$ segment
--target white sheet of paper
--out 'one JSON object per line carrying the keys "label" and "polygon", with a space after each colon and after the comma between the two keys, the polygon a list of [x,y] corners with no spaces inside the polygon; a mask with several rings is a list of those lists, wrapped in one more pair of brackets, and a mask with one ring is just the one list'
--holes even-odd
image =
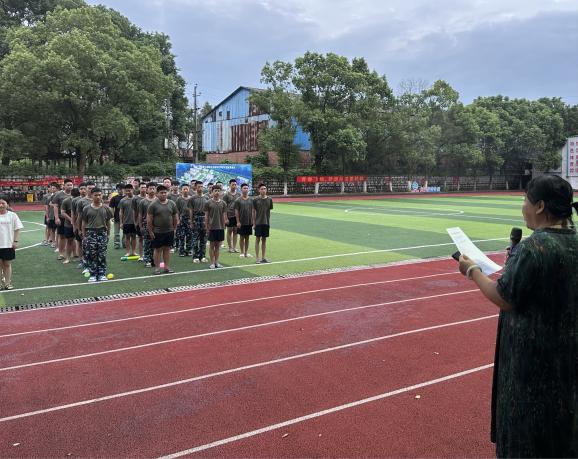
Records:
{"label": "white sheet of paper", "polygon": [[447,228],[446,230],[460,252],[466,255],[476,263],[482,270],[485,275],[490,275],[501,270],[503,268],[491,260],[477,247],[459,227]]}

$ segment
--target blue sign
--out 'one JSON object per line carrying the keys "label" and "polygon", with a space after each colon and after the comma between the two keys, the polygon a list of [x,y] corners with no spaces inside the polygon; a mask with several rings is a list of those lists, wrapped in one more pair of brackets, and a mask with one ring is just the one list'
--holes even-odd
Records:
{"label": "blue sign", "polygon": [[239,186],[246,182],[252,189],[252,165],[248,164],[204,164],[176,163],[176,179],[182,184],[189,184],[193,180],[202,181],[205,188],[211,181],[214,184],[221,181],[226,188],[230,179],[235,179]]}

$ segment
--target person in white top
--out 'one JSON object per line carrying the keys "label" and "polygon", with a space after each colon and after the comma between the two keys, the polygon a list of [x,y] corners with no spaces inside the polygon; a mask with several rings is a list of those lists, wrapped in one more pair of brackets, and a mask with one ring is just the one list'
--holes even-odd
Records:
{"label": "person in white top", "polygon": [[11,281],[12,273],[11,261],[15,259],[15,252],[19,239],[20,230],[24,228],[17,214],[9,210],[9,202],[7,197],[0,197],[0,271],[1,289],[12,290],[13,288]]}

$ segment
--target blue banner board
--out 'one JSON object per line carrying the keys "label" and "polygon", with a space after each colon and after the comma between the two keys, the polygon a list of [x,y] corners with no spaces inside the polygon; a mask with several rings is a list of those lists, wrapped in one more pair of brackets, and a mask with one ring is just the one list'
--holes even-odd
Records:
{"label": "blue banner board", "polygon": [[226,188],[230,179],[235,179],[239,186],[246,182],[252,189],[252,165],[248,164],[204,164],[176,163],[176,179],[182,184],[189,184],[193,180],[200,180],[205,188],[209,182],[215,183],[221,181]]}

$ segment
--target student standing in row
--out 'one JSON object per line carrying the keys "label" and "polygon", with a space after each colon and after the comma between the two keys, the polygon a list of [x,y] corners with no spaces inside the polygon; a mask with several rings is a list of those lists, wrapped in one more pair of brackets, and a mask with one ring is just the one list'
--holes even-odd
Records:
{"label": "student standing in row", "polygon": [[[173,273],[169,266],[170,260],[170,251],[174,241],[174,233],[178,223],[178,213],[176,204],[167,198],[168,190],[164,185],[157,186],[157,199],[148,206],[147,213],[147,226],[149,238],[151,239],[151,246],[154,250],[154,256],[155,270],[153,274],[158,275],[162,273]],[[164,263],[164,269],[160,269],[161,257]]]}
{"label": "student standing in row", "polygon": [[146,198],[147,192],[146,193],[148,179],[143,179],[143,182],[139,184],[138,190],[139,194],[134,196],[133,201],[133,208],[137,240],[137,247],[139,258],[138,262],[142,262],[144,260],[143,255],[143,235],[142,231],[141,224],[138,212],[138,205],[142,199]]}
{"label": "student standing in row", "polygon": [[136,256],[136,227],[134,217],[133,189],[134,190],[132,183],[124,186],[124,196],[120,201],[118,206],[119,210],[119,219],[122,226],[125,245],[127,252],[125,256]]}
{"label": "student standing in row", "polygon": [[151,267],[153,263],[153,250],[151,246],[151,240],[148,232],[147,217],[148,207],[155,199],[157,184],[154,182],[150,182],[146,184],[147,196],[139,202],[137,214],[143,236],[143,260],[145,264],[145,267]]}
{"label": "student standing in row", "polygon": [[64,232],[64,218],[61,211],[62,204],[66,198],[70,196],[73,186],[73,182],[69,179],[64,179],[64,189],[56,192],[52,199],[51,204],[53,208],[55,216],[55,223],[57,227],[57,234],[58,244],[57,248],[58,256],[57,260],[64,260],[67,242],[66,238],[63,236]]}
{"label": "student standing in row", "polygon": [[82,223],[83,237],[85,240],[85,258],[87,267],[90,273],[89,282],[95,282],[106,281],[106,273],[107,267],[106,258],[110,229],[110,222],[113,217],[113,212],[109,207],[104,205],[102,199],[102,191],[96,187],[92,189],[92,203],[83,209],[82,218]]}
{"label": "student standing in row", "polygon": [[64,257],[63,264],[69,264],[71,258],[74,254],[74,248],[75,244],[72,212],[73,204],[73,199],[79,196],[79,190],[75,188],[71,190],[71,194],[62,201],[61,210],[61,218],[63,222],[63,230],[61,237],[64,241],[63,245],[64,249]]}
{"label": "student standing in row", "polygon": [[228,253],[238,253],[237,247],[237,222],[235,214],[235,201],[241,196],[237,190],[237,183],[235,179],[231,179],[229,182],[229,189],[223,197],[223,201],[227,204],[227,217],[228,221],[227,228],[227,235]]}
{"label": "student standing in row", "polygon": [[203,193],[203,184],[199,181],[195,181],[195,194],[189,202],[189,206],[191,218],[192,234],[193,263],[207,262],[205,256],[207,236],[206,234],[205,215],[205,206],[208,198]]}
{"label": "student standing in row", "polygon": [[7,197],[1,197],[0,202],[0,289],[13,290],[12,279],[12,268],[11,264],[15,257],[15,253],[19,240],[20,230],[24,227],[16,213],[9,211],[10,203]]}
{"label": "student standing in row", "polygon": [[179,216],[179,224],[176,231],[176,242],[175,244],[180,257],[190,256],[192,248],[192,234],[190,210],[189,204],[191,199],[189,185],[185,184],[181,186],[181,195],[177,198],[176,203]]}
{"label": "student standing in row", "polygon": [[253,207],[252,198],[248,196],[249,188],[248,184],[244,183],[241,186],[241,196],[235,201],[234,206],[236,217],[237,231],[240,238],[240,249],[241,253],[239,257],[244,258],[252,257],[252,255],[248,253],[249,238],[252,233],[253,218],[252,217]]}
{"label": "student standing in row", "polygon": [[109,201],[109,206],[114,212],[114,248],[118,250],[121,246],[121,242],[120,229],[121,229],[120,222],[120,213],[119,204],[123,196],[123,185],[119,183],[116,186],[116,192],[111,194]]}
{"label": "student standing in row", "polygon": [[224,232],[225,227],[228,222],[227,217],[227,206],[220,196],[222,191],[220,185],[214,185],[212,192],[213,194],[212,199],[208,200],[205,205],[205,227],[208,234],[211,264],[208,268],[213,269],[223,267],[219,263],[219,254],[221,244],[225,237]]}
{"label": "student standing in row", "polygon": [[[267,263],[269,262],[266,256],[266,243],[270,230],[270,212],[273,208],[273,202],[271,198],[267,196],[267,189],[265,183],[260,183],[258,187],[259,191],[259,196],[253,199],[253,222],[256,238],[255,249],[256,263]],[[261,257],[260,259],[259,250],[261,247]]]}

